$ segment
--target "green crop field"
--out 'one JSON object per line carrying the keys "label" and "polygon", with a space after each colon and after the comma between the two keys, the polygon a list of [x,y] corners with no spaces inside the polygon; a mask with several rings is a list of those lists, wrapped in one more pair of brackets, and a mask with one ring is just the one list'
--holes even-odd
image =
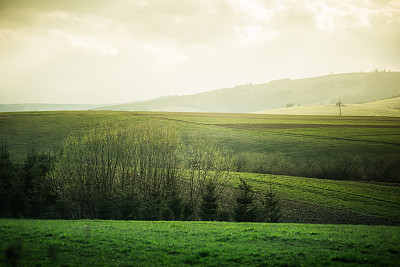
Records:
{"label": "green crop field", "polygon": [[116,111],[60,111],[56,112],[28,112],[0,113],[0,140],[5,141],[13,160],[22,161],[29,147],[34,146],[45,149],[58,150],[65,139],[71,135],[79,136],[89,129],[99,126],[105,119],[123,127],[139,123],[174,126],[178,132],[183,142],[189,144],[198,138],[214,143],[220,148],[229,149],[238,160],[238,171],[333,179],[360,180],[395,182],[400,180],[400,118],[388,117],[356,117],[310,116],[210,113],[139,112]]}
{"label": "green crop field", "polygon": [[321,179],[275,175],[251,174],[240,173],[240,176],[256,189],[260,191],[267,191],[271,182],[273,188],[280,197],[284,208],[284,221],[304,222],[329,223],[376,224],[398,224],[400,221],[400,187],[390,184],[379,184],[349,181],[340,181]]}
{"label": "green crop field", "polygon": [[313,158],[317,156],[339,153],[362,154],[379,154],[383,155],[392,154],[400,155],[400,118],[382,117],[350,117],[304,116],[244,114],[189,113],[90,111],[69,112],[34,112],[0,113],[0,139],[5,140],[12,155],[17,159],[21,159],[29,146],[33,143],[46,148],[60,147],[61,142],[71,134],[80,135],[86,130],[99,125],[101,121],[108,120],[125,125],[134,124],[140,121],[162,125],[174,125],[179,131],[183,140],[189,143],[193,137],[198,136],[212,140],[222,147],[232,150],[236,153],[248,152],[253,153],[273,153],[278,152],[294,158]]}
{"label": "green crop field", "polygon": [[161,222],[84,220],[74,221],[50,220],[19,220],[1,219],[0,224],[0,249],[7,252],[0,256],[0,265],[16,263],[26,266],[167,266],[171,265],[232,266],[238,265],[255,266],[335,266],[339,265],[386,266],[396,266],[400,260],[400,228],[396,226],[311,225],[301,224],[232,223],[220,222]]}

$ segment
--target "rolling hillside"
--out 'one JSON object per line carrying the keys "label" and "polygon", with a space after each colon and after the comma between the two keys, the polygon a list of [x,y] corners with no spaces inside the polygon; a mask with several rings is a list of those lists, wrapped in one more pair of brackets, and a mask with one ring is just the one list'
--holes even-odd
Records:
{"label": "rolling hillside", "polygon": [[346,103],[353,103],[368,102],[378,99],[392,97],[400,94],[400,72],[380,72],[378,73],[354,73],[330,75],[305,79],[291,80],[290,79],[273,81],[263,84],[250,84],[191,95],[166,97],[151,100],[96,108],[102,110],[133,111],[166,111],[189,112],[229,112],[234,113],[253,112],[270,109],[286,107],[288,103],[308,105],[335,104],[340,97]]}
{"label": "rolling hillside", "polygon": [[[391,98],[368,103],[358,104],[345,104],[341,106],[341,110],[342,116],[381,116],[400,117],[400,97]],[[339,111],[338,107],[334,103],[329,105],[320,105],[300,106],[296,106],[285,108],[281,108],[259,111],[253,113],[260,114],[273,114],[296,115],[331,115],[335,116],[339,115]]]}
{"label": "rolling hillside", "polygon": [[[325,165],[336,163],[331,160],[340,155],[339,160],[353,164],[350,178],[357,178],[355,171],[365,171],[364,175],[369,175],[374,178],[381,174],[375,171],[381,170],[386,179],[391,175],[398,180],[398,163],[400,144],[399,134],[400,118],[360,117],[339,117],[238,114],[132,112],[99,111],[25,112],[0,114],[0,140],[4,141],[14,159],[23,160],[30,143],[47,150],[60,146],[68,135],[81,136],[86,131],[100,125],[103,120],[110,120],[122,126],[145,123],[175,127],[184,142],[192,143],[195,137],[207,138],[222,148],[230,150],[240,159],[241,171],[235,179],[243,178],[258,191],[269,190],[271,181],[274,189],[280,197],[284,208],[283,217],[284,222],[354,224],[377,224],[400,225],[400,216],[398,210],[400,199],[400,188],[397,184],[371,179],[367,181],[339,181],[326,179],[304,178],[311,171],[316,170],[337,175],[342,165]],[[259,164],[267,174],[251,173]]]}

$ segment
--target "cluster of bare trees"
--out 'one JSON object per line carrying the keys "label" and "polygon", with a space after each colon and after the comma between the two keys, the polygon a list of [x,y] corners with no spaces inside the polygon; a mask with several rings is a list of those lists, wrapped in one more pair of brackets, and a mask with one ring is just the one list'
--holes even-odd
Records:
{"label": "cluster of bare trees", "polygon": [[140,123],[130,127],[119,127],[109,122],[104,122],[100,127],[90,130],[80,137],[71,136],[64,142],[60,153],[44,153],[34,149],[28,151],[26,160],[20,164],[13,163],[4,142],[0,146],[0,212],[0,217],[55,218],[78,219],[82,218],[97,219],[175,220],[187,220],[260,221],[275,222],[279,220],[280,212],[276,196],[272,192],[265,194],[255,191],[243,181],[235,188],[235,161],[233,155],[226,151],[219,149],[211,142],[199,139],[191,140],[190,145],[183,145],[175,129]]}
{"label": "cluster of bare trees", "polygon": [[[103,123],[102,127],[90,131],[80,138],[70,137],[64,142],[62,154],[49,178],[60,203],[64,209],[64,216],[70,218],[99,218],[159,220],[189,220],[196,219],[203,214],[201,209],[204,196],[212,187],[214,197],[219,200],[225,198],[227,194],[225,188],[233,176],[234,165],[232,157],[227,153],[217,149],[214,145],[197,140],[191,146],[183,147],[175,129],[141,124],[126,128],[117,127],[111,123]],[[223,202],[218,200],[218,205]],[[215,210],[220,211],[220,206]]]}

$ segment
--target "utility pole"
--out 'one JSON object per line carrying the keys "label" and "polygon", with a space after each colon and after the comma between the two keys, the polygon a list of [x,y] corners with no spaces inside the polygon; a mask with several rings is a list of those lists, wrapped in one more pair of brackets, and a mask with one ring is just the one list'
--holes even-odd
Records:
{"label": "utility pole", "polygon": [[339,114],[341,117],[341,104],[342,104],[340,100],[340,97],[339,100],[338,104],[339,110]]}

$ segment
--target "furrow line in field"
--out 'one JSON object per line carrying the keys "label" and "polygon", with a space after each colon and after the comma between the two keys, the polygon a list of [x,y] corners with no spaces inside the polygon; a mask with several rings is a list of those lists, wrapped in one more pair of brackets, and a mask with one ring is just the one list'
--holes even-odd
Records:
{"label": "furrow line in field", "polygon": [[[400,144],[389,142],[378,141],[370,140],[364,140],[347,138],[323,136],[313,135],[294,133],[275,133],[278,135],[284,135],[298,137],[307,137],[316,138],[324,140],[332,140],[347,141],[362,142],[374,144],[380,144],[394,146],[400,148]],[[196,122],[189,121],[176,119],[161,117],[160,119],[179,122],[183,123],[199,125],[213,126],[217,126],[226,128],[230,128],[235,129],[232,127],[226,127],[226,125],[222,124],[211,124]],[[247,130],[243,128],[242,128],[238,128],[236,129]]]}
{"label": "furrow line in field", "polygon": [[178,122],[183,123],[191,124],[200,125],[215,125],[213,124],[209,124],[197,122],[190,121],[177,119],[162,117],[155,117],[153,118],[160,119],[170,121]]}
{"label": "furrow line in field", "polygon": [[388,142],[379,141],[369,140],[363,140],[347,138],[336,137],[320,136],[316,135],[312,135],[293,133],[275,133],[278,135],[284,135],[298,137],[307,137],[320,139],[325,140],[332,140],[347,141],[362,142],[376,144],[390,145],[393,146],[400,148],[400,144]]}
{"label": "furrow line in field", "polygon": [[214,125],[222,127],[235,129],[254,130],[258,130],[281,129],[288,129],[311,128],[362,128],[391,129],[396,129],[400,128],[400,125],[382,125],[376,124],[378,125],[364,124],[333,124],[321,123],[317,124],[313,123],[266,123],[259,124],[249,123],[238,123],[230,124],[227,123],[223,124],[214,124]]}
{"label": "furrow line in field", "polygon": [[[374,137],[378,135],[376,134],[356,134],[358,135],[354,135],[352,136],[363,137]],[[379,133],[379,136],[400,136],[400,134],[391,133],[385,134]]]}
{"label": "furrow line in field", "polygon": [[312,186],[304,185],[302,186],[311,188],[315,189],[318,189],[326,191],[336,192],[338,193],[350,195],[358,197],[365,198],[377,201],[393,204],[398,205],[400,205],[400,203],[398,202],[397,202],[386,200],[381,199],[368,196],[357,194],[347,192],[338,190],[331,189],[318,187]]}
{"label": "furrow line in field", "polygon": [[[363,195],[356,194],[342,191],[338,190],[329,189],[318,187],[306,185],[302,185],[302,187],[305,187],[313,189],[318,189],[320,190],[333,192],[337,193],[350,195],[358,197],[365,198],[377,201],[393,204],[398,205],[400,205],[400,203],[398,202],[391,201],[367,196]],[[300,189],[301,191],[301,188],[291,185],[283,183],[279,183],[279,181],[277,184],[288,187],[293,188]],[[264,181],[250,178],[249,180],[255,181],[256,182],[267,183],[267,181]],[[306,190],[312,193],[314,192],[310,190],[309,190]]]}

